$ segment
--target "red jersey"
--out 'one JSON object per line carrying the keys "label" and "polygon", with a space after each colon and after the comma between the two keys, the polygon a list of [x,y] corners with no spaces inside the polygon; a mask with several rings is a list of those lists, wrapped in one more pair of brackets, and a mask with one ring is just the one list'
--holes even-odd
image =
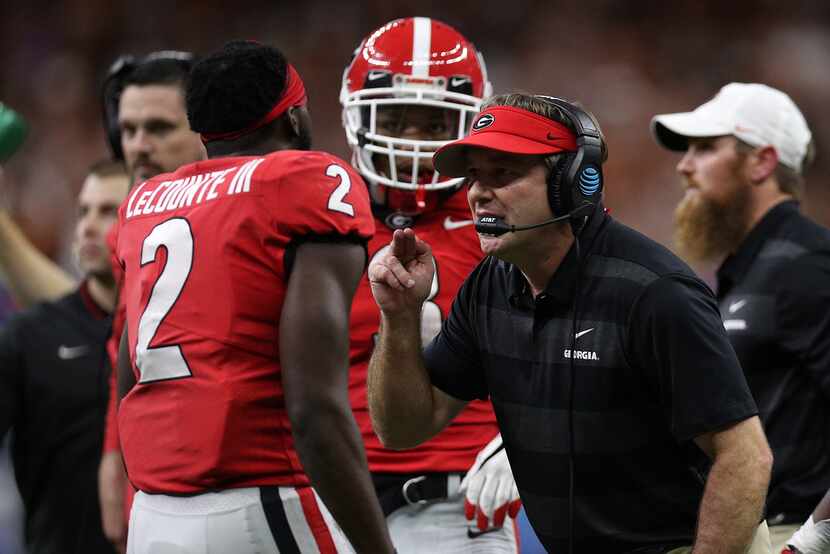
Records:
{"label": "red jersey", "polygon": [[345,236],[365,241],[375,231],[366,186],[350,166],[334,156],[319,152],[281,151],[261,157],[220,158],[183,166],[174,173],[158,176],[137,187],[120,209],[116,254],[125,271],[124,287],[130,355],[137,384],[119,404],[118,422],[122,451],[130,480],[138,489],[153,493],[198,493],[206,490],[269,485],[301,486],[309,484],[295,450],[283,397],[279,356],[279,324],[294,246],[308,237]]}
{"label": "red jersey", "polygon": [[107,341],[106,348],[112,369],[109,380],[109,400],[107,406],[103,447],[103,452],[120,451],[117,424],[117,397],[118,393],[116,375],[118,349],[126,315],[126,309],[122,292],[123,278],[123,269],[116,256],[117,230],[117,225],[113,225],[107,235],[107,245],[110,251],[113,276],[118,291],[115,310],[112,315],[112,327],[110,336]]}
{"label": "red jersey", "polygon": [[[371,292],[368,278],[364,275],[353,301],[350,322],[350,399],[357,423],[362,433],[370,471],[394,473],[447,472],[466,472],[474,461],[476,454],[499,432],[491,403],[478,400],[472,401],[441,433],[415,448],[402,451],[395,451],[384,448],[372,428],[368,408],[366,387],[368,363],[374,348],[379,325],[380,314]],[[482,258],[478,237],[474,229],[464,189],[457,192],[436,210],[420,216],[414,226],[419,238],[430,244],[436,264],[436,270],[431,292],[422,310],[422,336],[425,345],[438,332],[463,281]],[[378,219],[376,233],[369,246],[370,259],[382,253],[389,245],[394,230]]]}

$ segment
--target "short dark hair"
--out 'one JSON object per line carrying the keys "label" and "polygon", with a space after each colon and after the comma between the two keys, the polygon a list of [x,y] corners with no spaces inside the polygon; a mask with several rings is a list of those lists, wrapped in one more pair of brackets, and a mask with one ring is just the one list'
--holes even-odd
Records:
{"label": "short dark hair", "polygon": [[287,83],[287,60],[277,48],[250,41],[231,41],[219,50],[207,56],[193,67],[186,95],[187,114],[192,131],[205,134],[234,132],[246,128],[265,116],[274,106],[283,94]]}
{"label": "short dark hair", "polygon": [[140,61],[124,78],[123,83],[124,88],[130,85],[144,86],[153,85],[177,85],[181,86],[183,93],[186,89],[192,64],[190,60],[165,58],[157,58]]}

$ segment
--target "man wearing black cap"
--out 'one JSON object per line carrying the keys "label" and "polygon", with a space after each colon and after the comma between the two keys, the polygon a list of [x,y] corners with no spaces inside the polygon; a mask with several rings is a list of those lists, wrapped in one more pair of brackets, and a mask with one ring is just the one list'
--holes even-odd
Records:
{"label": "man wearing black cap", "polygon": [[379,436],[386,444],[400,449],[421,442],[439,430],[469,399],[489,397],[494,405],[503,439],[527,514],[542,542],[552,552],[689,552],[693,543],[695,552],[769,552],[765,524],[759,527],[771,460],[756,408],[722,326],[712,292],[679,260],[662,247],[611,219],[600,204],[605,143],[593,116],[571,103],[550,97],[514,94],[491,99],[474,122],[470,136],[439,149],[433,161],[443,175],[468,177],[468,201],[476,220],[482,249],[488,256],[466,280],[440,333],[422,352],[418,339],[419,312],[433,275],[430,248],[409,229],[394,233],[389,255],[371,262],[368,275],[382,314],[381,336],[369,367],[370,406]]}
{"label": "man wearing black cap", "polygon": [[686,152],[676,168],[684,180],[685,194],[675,213],[678,247],[693,261],[723,260],[717,272],[717,295],[724,324],[741,364],[756,402],[775,458],[767,502],[767,513],[774,552],[779,553],[795,529],[805,520],[830,486],[830,231],[800,214],[799,204],[804,188],[802,171],[812,158],[811,132],[800,110],[788,95],[767,85],[751,83],[729,83],[715,97],[691,112],[657,115],[651,124],[657,142],[669,149]]}
{"label": "man wearing black cap", "polygon": [[119,352],[119,433],[128,476],[137,489],[130,522],[128,551],[135,554],[157,552],[160,545],[189,553],[318,552],[392,552],[391,541],[370,480],[358,429],[352,417],[347,392],[349,306],[366,261],[366,242],[375,231],[365,184],[349,165],[328,153],[310,151],[310,123],[302,79],[277,49],[251,42],[233,42],[199,62],[193,69],[187,93],[188,120],[207,145],[209,159],[154,178],[137,186],[120,209],[115,254],[125,274],[126,325]]}

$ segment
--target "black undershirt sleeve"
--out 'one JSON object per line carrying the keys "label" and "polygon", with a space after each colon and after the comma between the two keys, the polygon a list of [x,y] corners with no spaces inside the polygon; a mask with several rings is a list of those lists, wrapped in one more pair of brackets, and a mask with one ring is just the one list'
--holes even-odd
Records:
{"label": "black undershirt sleeve", "polygon": [[708,432],[716,431],[755,415],[758,411],[747,384],[741,367],[724,329],[714,296],[702,281],[684,274],[671,274],[662,277],[649,285],[634,305],[628,321],[628,348],[630,359],[642,372],[657,394],[667,422],[674,437],[682,442]]}
{"label": "black undershirt sleeve", "polygon": [[830,253],[814,253],[799,257],[786,267],[776,278],[777,287],[775,296],[776,334],[779,338],[782,349],[797,359],[802,367],[820,388],[826,399],[830,402]]}
{"label": "black undershirt sleeve", "polygon": [[453,301],[449,315],[442,325],[441,330],[424,349],[424,361],[433,385],[450,395],[461,400],[486,399],[488,394],[475,328],[471,319],[471,312],[476,304],[473,294],[475,276],[479,270],[478,268],[464,283]]}

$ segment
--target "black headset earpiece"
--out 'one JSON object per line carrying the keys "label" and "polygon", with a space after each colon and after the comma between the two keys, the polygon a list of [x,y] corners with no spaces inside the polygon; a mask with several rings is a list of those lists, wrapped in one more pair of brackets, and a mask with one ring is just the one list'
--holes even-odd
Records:
{"label": "black headset earpiece", "polygon": [[560,185],[565,174],[565,170],[571,166],[574,155],[573,153],[561,153],[552,168],[548,180],[548,199],[550,207],[554,217],[566,214],[570,212],[570,199],[562,196],[563,189]]}
{"label": "black headset earpiece", "polygon": [[592,119],[584,110],[565,100],[551,96],[537,95],[536,97],[551,104],[560,110],[570,122],[576,134],[577,151],[573,153],[563,154],[552,170],[548,183],[548,199],[553,215],[557,217],[578,211],[588,210],[600,201],[603,185],[602,165],[603,161],[601,133]]}
{"label": "black headset earpiece", "polygon": [[119,160],[124,159],[120,135],[120,128],[118,120],[119,102],[123,86],[123,78],[133,70],[136,64],[135,56],[123,55],[116,59],[109,68],[101,88],[102,92],[102,98],[103,120],[107,141],[114,159]]}

